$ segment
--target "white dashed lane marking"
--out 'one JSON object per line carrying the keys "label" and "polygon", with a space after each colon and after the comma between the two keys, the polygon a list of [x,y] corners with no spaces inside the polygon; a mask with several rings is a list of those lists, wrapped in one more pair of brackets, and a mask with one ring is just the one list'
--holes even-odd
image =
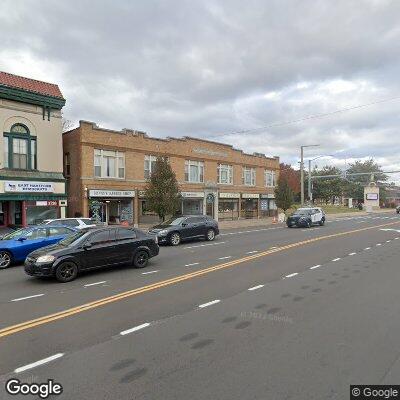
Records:
{"label": "white dashed lane marking", "polygon": [[192,246],[184,247],[184,249],[189,249],[202,247],[211,246],[212,246],[224,244],[227,242],[216,242],[218,243],[213,243],[197,245]]}
{"label": "white dashed lane marking", "polygon": [[195,262],[195,263],[186,264],[185,267],[187,267],[192,266],[199,265],[199,262]]}
{"label": "white dashed lane marking", "polygon": [[231,256],[226,256],[218,258],[220,260],[229,259],[233,257]]}
{"label": "white dashed lane marking", "polygon": [[24,371],[32,369],[36,367],[50,362],[62,357],[65,354],[63,353],[59,353],[49,357],[35,362],[18,368],[13,371],[16,373],[24,372]]}
{"label": "white dashed lane marking", "polygon": [[336,262],[342,259],[340,258],[336,258],[332,260],[332,262]]}
{"label": "white dashed lane marking", "polygon": [[159,272],[159,270],[152,270],[154,271],[143,272],[142,275],[153,274]]}
{"label": "white dashed lane marking", "polygon": [[295,276],[299,274],[297,273],[291,273],[293,274],[286,275],[285,278],[290,278]]}
{"label": "white dashed lane marking", "polygon": [[218,303],[221,301],[218,299],[216,300],[214,300],[207,303],[202,304],[197,307],[201,308],[204,308]]}
{"label": "white dashed lane marking", "polygon": [[17,298],[10,301],[12,302],[16,302],[25,300],[34,298],[44,296],[44,294],[36,294],[38,295],[33,295],[25,297],[19,298]]}
{"label": "white dashed lane marking", "polygon": [[370,250],[371,248],[372,247],[367,247],[363,250]]}
{"label": "white dashed lane marking", "polygon": [[120,332],[120,335],[124,336],[125,335],[138,331],[147,327],[150,326],[150,323],[145,323],[137,326],[124,331]]}
{"label": "white dashed lane marking", "polygon": [[253,291],[261,288],[265,286],[261,284],[256,286],[255,286],[248,289],[249,291]]}
{"label": "white dashed lane marking", "polygon": [[352,252],[352,253],[347,254],[350,256],[356,255],[356,252]]}
{"label": "white dashed lane marking", "polygon": [[259,252],[256,250],[252,251],[250,251],[245,254],[253,254]]}
{"label": "white dashed lane marking", "polygon": [[101,281],[99,282],[92,283],[88,284],[85,284],[84,287],[88,287],[102,284],[108,282],[106,281]]}
{"label": "white dashed lane marking", "polygon": [[321,265],[315,265],[315,266],[308,268],[311,270],[321,267]]}

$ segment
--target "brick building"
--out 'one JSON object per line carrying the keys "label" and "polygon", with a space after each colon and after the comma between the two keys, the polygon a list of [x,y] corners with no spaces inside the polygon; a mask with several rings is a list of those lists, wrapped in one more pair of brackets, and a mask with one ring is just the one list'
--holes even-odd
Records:
{"label": "brick building", "polygon": [[181,212],[185,214],[207,214],[217,219],[262,218],[275,213],[274,188],[279,169],[279,157],[270,158],[258,153],[247,154],[228,145],[189,137],[160,139],[150,137],[145,133],[126,129],[119,131],[100,128],[92,122],[80,121],[79,127],[63,134],[64,164],[64,174],[67,180],[68,196],[68,216],[81,215],[93,217],[108,223],[119,223],[125,220],[131,224],[156,222],[157,218],[147,207],[144,190],[157,156],[167,156],[179,182],[182,196]]}
{"label": "brick building", "polygon": [[62,93],[56,84],[39,81],[3,72],[0,72],[0,127],[2,131],[0,139],[0,226],[24,226],[37,223],[47,218],[55,218],[65,215],[66,200],[65,181],[63,176],[62,149],[62,121],[61,110],[65,103]]}

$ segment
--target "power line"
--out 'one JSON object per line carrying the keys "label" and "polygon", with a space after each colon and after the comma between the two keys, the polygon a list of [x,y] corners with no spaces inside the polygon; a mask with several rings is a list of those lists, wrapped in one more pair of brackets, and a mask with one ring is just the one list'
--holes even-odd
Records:
{"label": "power line", "polygon": [[261,131],[266,130],[264,129],[279,127],[288,125],[308,120],[321,118],[353,110],[370,106],[382,103],[398,100],[400,99],[400,96],[376,101],[359,105],[340,109],[330,112],[312,115],[292,120],[282,122],[278,122],[267,125],[261,127],[243,130],[237,131],[233,131],[229,133],[225,133],[225,135],[229,134],[236,135],[234,134],[251,133]]}

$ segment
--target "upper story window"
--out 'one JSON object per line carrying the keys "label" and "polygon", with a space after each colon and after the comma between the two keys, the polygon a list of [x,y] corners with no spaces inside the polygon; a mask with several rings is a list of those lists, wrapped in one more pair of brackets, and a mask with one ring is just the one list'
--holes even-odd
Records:
{"label": "upper story window", "polygon": [[233,169],[232,165],[218,164],[217,170],[218,182],[220,184],[232,184],[233,182]]}
{"label": "upper story window", "polygon": [[37,153],[36,136],[31,136],[29,130],[24,124],[14,124],[11,128],[9,133],[7,132],[4,133],[4,168],[23,169],[37,169]]}
{"label": "upper story window", "polygon": [[195,183],[200,183],[204,182],[204,164],[202,161],[198,161],[186,160],[185,163],[185,180],[186,182]]}
{"label": "upper story window", "polygon": [[70,175],[70,153],[65,153],[64,156],[64,173],[65,177],[69,177]]}
{"label": "upper story window", "polygon": [[266,170],[264,171],[265,185],[267,187],[275,187],[276,185],[276,175],[275,171],[271,170]]}
{"label": "upper story window", "polygon": [[144,166],[144,177],[145,179],[149,179],[151,175],[154,172],[155,168],[155,164],[157,159],[157,156],[150,155],[146,155],[145,157]]}
{"label": "upper story window", "polygon": [[125,179],[125,155],[123,152],[107,150],[95,149],[94,152],[94,176],[100,178],[104,178]]}
{"label": "upper story window", "polygon": [[248,186],[255,186],[256,182],[256,172],[255,168],[243,167],[242,181],[243,185]]}

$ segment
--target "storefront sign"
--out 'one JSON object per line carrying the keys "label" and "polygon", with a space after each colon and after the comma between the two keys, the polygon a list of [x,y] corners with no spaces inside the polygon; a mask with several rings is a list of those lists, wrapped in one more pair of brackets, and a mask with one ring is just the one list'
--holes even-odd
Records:
{"label": "storefront sign", "polygon": [[264,199],[274,199],[275,197],[275,195],[273,194],[261,194],[260,197]]}
{"label": "storefront sign", "polygon": [[89,196],[92,197],[106,197],[104,198],[113,197],[119,198],[124,197],[135,197],[135,191],[111,190],[89,190]]}
{"label": "storefront sign", "polygon": [[366,196],[366,200],[378,200],[378,197],[379,199],[378,193],[367,193]]}
{"label": "storefront sign", "polygon": [[222,198],[232,198],[230,199],[236,198],[240,198],[240,193],[225,193],[221,192],[223,193],[219,193],[219,197]]}
{"label": "storefront sign", "polygon": [[181,196],[184,198],[204,198],[204,192],[181,192]]}
{"label": "storefront sign", "polygon": [[259,194],[249,193],[243,193],[242,196],[243,199],[257,199],[259,198]]}
{"label": "storefront sign", "polygon": [[54,188],[53,183],[44,182],[24,181],[4,181],[4,191],[7,192],[43,192],[50,193],[54,192]]}
{"label": "storefront sign", "polygon": [[206,198],[206,202],[209,204],[213,204],[214,202],[214,195],[215,194],[209,193]]}
{"label": "storefront sign", "polygon": [[36,206],[58,206],[58,201],[56,200],[51,200],[47,201],[36,201]]}

